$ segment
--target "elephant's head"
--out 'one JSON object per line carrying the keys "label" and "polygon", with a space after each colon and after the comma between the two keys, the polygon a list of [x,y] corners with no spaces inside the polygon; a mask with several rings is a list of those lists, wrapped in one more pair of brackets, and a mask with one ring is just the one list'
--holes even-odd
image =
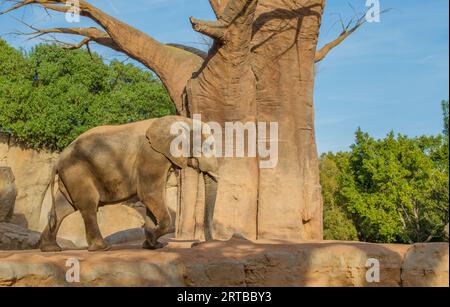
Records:
{"label": "elephant's head", "polygon": [[195,169],[202,173],[205,183],[205,237],[207,241],[212,240],[213,226],[213,217],[215,204],[217,193],[218,178],[217,174],[218,170],[218,162],[215,153],[215,141],[210,129],[206,124],[183,117],[177,116],[167,116],[154,121],[147,131],[146,136],[153,149],[167,157],[176,167],[183,169],[190,167]]}

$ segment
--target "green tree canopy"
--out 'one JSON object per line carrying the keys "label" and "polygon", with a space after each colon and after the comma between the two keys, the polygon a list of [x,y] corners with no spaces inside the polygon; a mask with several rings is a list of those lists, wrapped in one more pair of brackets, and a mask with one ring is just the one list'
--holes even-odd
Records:
{"label": "green tree canopy", "polygon": [[[345,239],[352,238],[356,228],[359,239],[363,241],[390,243],[396,242],[403,243],[420,242],[442,239],[444,227],[448,222],[449,184],[449,166],[448,143],[444,136],[409,138],[403,135],[396,136],[391,131],[385,139],[376,140],[359,129],[356,134],[356,141],[348,153],[328,154],[321,156],[322,180],[325,204],[325,234],[330,236],[326,239]],[[327,214],[334,214],[333,223],[327,219]]]}
{"label": "green tree canopy", "polygon": [[22,53],[7,45],[4,41],[0,40],[0,130],[11,133],[31,147],[61,150],[82,133],[93,127],[109,124],[120,124],[173,114],[174,108],[163,86],[149,71],[145,71],[130,64],[124,64],[115,60],[106,65],[99,55],[82,50],[69,51],[54,45],[39,45],[28,54]]}

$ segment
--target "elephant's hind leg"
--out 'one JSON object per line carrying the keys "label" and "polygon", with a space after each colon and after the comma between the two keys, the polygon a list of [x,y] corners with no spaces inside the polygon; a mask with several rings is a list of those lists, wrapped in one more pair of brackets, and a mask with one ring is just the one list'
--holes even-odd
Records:
{"label": "elephant's hind leg", "polygon": [[75,211],[64,195],[58,190],[58,191],[55,197],[55,201],[56,223],[54,229],[50,229],[49,224],[47,224],[46,228],[42,233],[40,241],[40,247],[41,251],[46,252],[57,252],[62,251],[60,247],[57,243],[57,234],[60,227],[65,217],[66,217]]}
{"label": "elephant's hind leg", "polygon": [[88,251],[108,251],[111,247],[103,238],[98,225],[97,216],[97,209],[99,201],[99,197],[94,198],[90,198],[86,197],[86,198],[80,201],[79,209],[85,225],[86,235],[86,239],[88,243]]}
{"label": "elephant's hind leg", "polygon": [[85,224],[86,234],[86,239],[88,243],[88,250],[92,252],[95,251],[108,251],[111,247],[103,238],[100,231],[97,220],[97,207],[92,207],[81,210],[80,208],[80,212],[83,218]]}
{"label": "elephant's hind leg", "polygon": [[143,247],[146,249],[152,249],[150,250],[158,249],[164,247],[164,244],[157,242],[159,238],[174,231],[172,224],[172,219],[169,211],[164,201],[164,197],[148,197],[142,200],[147,208],[147,214],[145,226],[146,241],[144,242]]}
{"label": "elephant's hind leg", "polygon": [[75,189],[69,190],[70,197],[72,198],[74,207],[79,210],[84,221],[86,234],[86,239],[89,247],[88,251],[104,251],[108,250],[112,247],[105,242],[100,231],[97,220],[97,211],[100,199],[100,195],[91,178],[84,178],[83,180],[77,182],[73,182],[67,186],[76,187]]}

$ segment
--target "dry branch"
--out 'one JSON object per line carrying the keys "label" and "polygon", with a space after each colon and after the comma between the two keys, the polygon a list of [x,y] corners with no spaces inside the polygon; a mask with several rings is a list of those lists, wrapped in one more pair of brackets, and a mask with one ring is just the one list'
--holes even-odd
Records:
{"label": "dry branch", "polygon": [[[367,22],[366,15],[367,12],[358,18],[354,17],[345,25],[341,17],[340,19],[339,17],[342,28],[342,32],[336,39],[329,43],[323,46],[320,50],[316,52],[315,62],[317,63],[323,60],[329,53],[333,49],[339,45],[352,34],[358,30],[362,26]],[[381,14],[385,13],[389,11],[389,9],[379,13]]]}

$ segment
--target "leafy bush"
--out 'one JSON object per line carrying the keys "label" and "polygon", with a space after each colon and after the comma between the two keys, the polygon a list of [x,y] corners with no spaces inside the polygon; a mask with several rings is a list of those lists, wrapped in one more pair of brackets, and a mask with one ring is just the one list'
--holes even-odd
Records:
{"label": "leafy bush", "polygon": [[31,147],[61,150],[82,133],[94,127],[109,124],[120,124],[173,114],[175,110],[163,86],[150,72],[142,70],[130,64],[123,64],[117,61],[105,64],[99,55],[80,50],[69,51],[53,45],[39,45],[28,54],[21,53],[0,40],[0,130],[11,133]]}

